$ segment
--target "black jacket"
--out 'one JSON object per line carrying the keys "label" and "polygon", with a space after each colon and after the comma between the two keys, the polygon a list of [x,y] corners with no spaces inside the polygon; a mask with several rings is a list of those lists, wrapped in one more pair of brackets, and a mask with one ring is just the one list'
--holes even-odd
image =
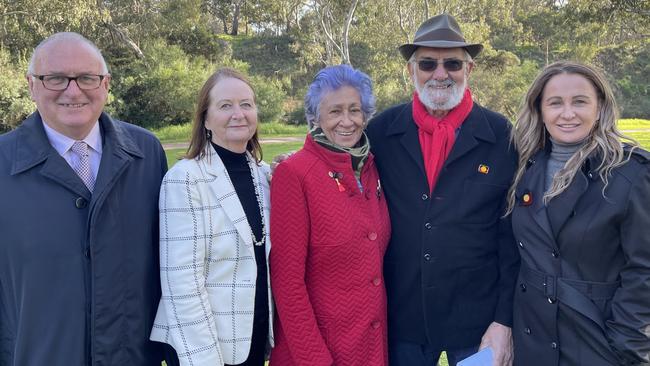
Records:
{"label": "black jacket", "polygon": [[[613,171],[603,198],[603,183],[595,170],[600,163],[598,158],[590,157],[565,192],[551,200],[547,207],[543,203],[544,181],[549,151],[541,151],[532,159],[516,191],[517,202],[512,215],[513,228],[521,255],[521,271],[515,296],[514,337],[515,366],[587,365],[592,366],[649,364],[650,353],[650,154],[638,149],[629,162]],[[530,198],[529,205],[522,200],[525,194]]]}
{"label": "black jacket", "polygon": [[[456,349],[478,345],[488,325],[494,321],[510,326],[512,321],[512,298],[518,265],[518,256],[512,235],[509,219],[500,219],[504,212],[506,194],[516,166],[516,155],[509,145],[510,124],[505,118],[476,104],[462,125],[450,154],[441,172],[433,192],[429,191],[416,125],[413,120],[411,102],[386,110],[369,123],[368,134],[389,208],[393,232],[385,258],[384,271],[388,301],[389,338],[420,343],[443,349]],[[485,175],[478,170],[481,164],[489,169]]]}
{"label": "black jacket", "polygon": [[92,195],[69,165],[50,144],[45,133],[40,115],[36,112],[15,130],[0,137],[0,190],[2,194],[0,216],[0,366],[122,365],[139,366],[160,365],[162,358],[159,345],[148,340],[160,294],[158,255],[158,194],[161,180],[166,170],[166,159],[160,144],[152,134],[139,127],[111,119],[108,115],[102,114],[99,121],[103,140],[103,152],[94,191]]}

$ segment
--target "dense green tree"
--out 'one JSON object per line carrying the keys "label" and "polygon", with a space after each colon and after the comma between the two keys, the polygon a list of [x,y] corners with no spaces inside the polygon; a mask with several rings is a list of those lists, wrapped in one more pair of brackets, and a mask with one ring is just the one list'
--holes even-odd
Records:
{"label": "dense green tree", "polygon": [[145,45],[144,50],[148,56],[148,62],[142,61],[128,74],[115,79],[113,90],[114,99],[111,103],[111,107],[117,116],[146,127],[159,127],[170,124],[179,124],[187,122],[191,119],[197,94],[203,83],[214,68],[202,58],[189,58],[179,46],[168,45],[161,39],[149,45]]}
{"label": "dense green tree", "polygon": [[26,62],[19,65],[15,65],[10,62],[9,53],[5,50],[0,49],[0,70],[3,70],[0,74],[0,132],[4,132],[13,128],[30,113],[34,111],[34,105],[31,100],[28,90],[25,78]]}
{"label": "dense green tree", "polygon": [[614,86],[624,116],[650,118],[650,2],[639,0],[417,0],[25,0],[0,0],[0,128],[11,128],[33,109],[22,74],[32,50],[42,39],[57,31],[76,31],[93,40],[103,50],[113,77],[109,110],[117,116],[145,125],[158,125],[187,122],[190,118],[196,92],[206,76],[219,66],[230,65],[248,72],[259,89],[262,120],[282,120],[298,123],[304,120],[301,105],[305,89],[317,71],[324,66],[344,62],[361,69],[373,77],[379,110],[411,98],[412,86],[397,47],[411,40],[419,24],[430,16],[444,12],[452,13],[461,24],[467,39],[485,44],[471,78],[471,86],[478,102],[514,118],[524,92],[535,75],[545,64],[562,59],[574,59],[601,67]]}

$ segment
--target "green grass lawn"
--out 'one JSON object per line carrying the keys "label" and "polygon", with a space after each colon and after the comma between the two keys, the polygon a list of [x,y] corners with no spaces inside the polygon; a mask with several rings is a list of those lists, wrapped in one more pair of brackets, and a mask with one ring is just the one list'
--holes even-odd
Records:
{"label": "green grass lawn", "polygon": [[[299,150],[303,145],[303,141],[290,141],[292,142],[272,143],[262,143],[263,160],[270,163],[276,155],[287,152]],[[167,158],[169,168],[176,163],[185,153],[187,149],[183,148],[181,149],[170,149],[165,151]]]}
{"label": "green grass lawn", "polygon": [[[265,123],[259,124],[259,129],[260,137],[289,136],[304,136],[307,132],[307,125],[289,125],[275,122],[273,123]],[[179,142],[189,141],[191,133],[191,124],[186,124],[182,125],[173,125],[151,130],[158,138],[162,143]]]}
{"label": "green grass lawn", "polygon": [[[303,141],[291,141],[293,142],[273,143],[263,143],[262,146],[264,162],[265,161],[270,163],[276,155],[287,152],[299,150],[303,146]],[[650,132],[627,132],[626,135],[633,138],[640,143],[643,148],[650,151]],[[186,151],[186,149],[170,149],[165,151],[167,156],[168,166],[170,167],[178,161]]]}
{"label": "green grass lawn", "polygon": [[186,150],[187,149],[184,148],[180,149],[171,149],[165,150],[166,158],[167,156],[168,167],[174,166],[173,165],[185,154]]}
{"label": "green grass lawn", "polygon": [[618,126],[621,131],[627,136],[634,139],[646,150],[650,150],[650,120],[642,119],[622,119],[618,121]]}
{"label": "green grass lawn", "polygon": [[622,119],[618,121],[618,127],[622,130],[631,130],[646,129],[650,129],[650,120],[644,119]]}
{"label": "green grass lawn", "polygon": [[650,150],[650,132],[624,132],[625,135],[634,139],[646,150]]}
{"label": "green grass lawn", "polygon": [[[303,141],[290,141],[292,142],[272,143],[263,143],[262,146],[264,162],[265,161],[270,163],[276,155],[287,152],[299,150],[303,146]],[[650,131],[644,131],[642,132],[626,132],[625,134],[639,142],[643,148],[650,151]],[[176,163],[186,151],[185,147],[182,149],[170,149],[165,151],[167,156],[168,166],[170,167]]]}
{"label": "green grass lawn", "polygon": [[262,143],[263,160],[269,163],[273,160],[274,157],[285,152],[296,151],[303,147],[304,141],[291,141],[293,142],[273,143]]}

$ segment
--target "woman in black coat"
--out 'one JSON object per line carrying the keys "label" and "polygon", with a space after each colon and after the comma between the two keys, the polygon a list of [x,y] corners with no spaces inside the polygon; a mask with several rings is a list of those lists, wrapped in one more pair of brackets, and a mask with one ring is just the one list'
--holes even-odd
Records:
{"label": "woman in black coat", "polygon": [[521,253],[521,267],[515,295],[513,336],[515,365],[531,366],[572,365],[648,365],[650,360],[650,154],[636,145],[623,145],[624,136],[616,129],[617,112],[613,93],[601,73],[590,67],[572,62],[559,62],[546,67],[536,79],[528,92],[514,131],[513,140],[519,154],[519,166],[509,196],[509,211],[512,215],[513,230]]}

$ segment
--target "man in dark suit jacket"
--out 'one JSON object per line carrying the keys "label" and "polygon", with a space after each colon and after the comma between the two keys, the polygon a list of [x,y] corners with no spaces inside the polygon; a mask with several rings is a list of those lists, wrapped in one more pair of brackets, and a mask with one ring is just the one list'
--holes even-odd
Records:
{"label": "man in dark suit jacket", "polygon": [[158,191],[167,166],[165,155],[158,140],[146,130],[111,118],[102,112],[107,98],[110,78],[105,61],[95,45],[77,33],[58,33],[43,41],[34,51],[27,75],[30,93],[38,109],[16,129],[0,137],[0,190],[2,197],[0,222],[0,366],[122,365],[143,366],[160,365],[163,358],[163,345],[148,340],[160,294],[158,255]]}
{"label": "man in dark suit jacket", "polygon": [[384,272],[388,298],[389,353],[391,366],[436,366],[440,353],[445,350],[451,365],[485,347],[492,348],[496,365],[510,365],[512,361],[512,299],[518,264],[518,255],[508,218],[503,218],[507,192],[516,167],[516,154],[509,144],[510,125],[506,118],[473,102],[467,82],[474,65],[472,58],[482,50],[482,44],[467,44],[456,21],[445,13],[430,19],[420,26],[413,42],[399,47],[416,89],[412,102],[390,108],[370,122],[367,132],[375,155],[392,222],[392,237],[385,258]]}

